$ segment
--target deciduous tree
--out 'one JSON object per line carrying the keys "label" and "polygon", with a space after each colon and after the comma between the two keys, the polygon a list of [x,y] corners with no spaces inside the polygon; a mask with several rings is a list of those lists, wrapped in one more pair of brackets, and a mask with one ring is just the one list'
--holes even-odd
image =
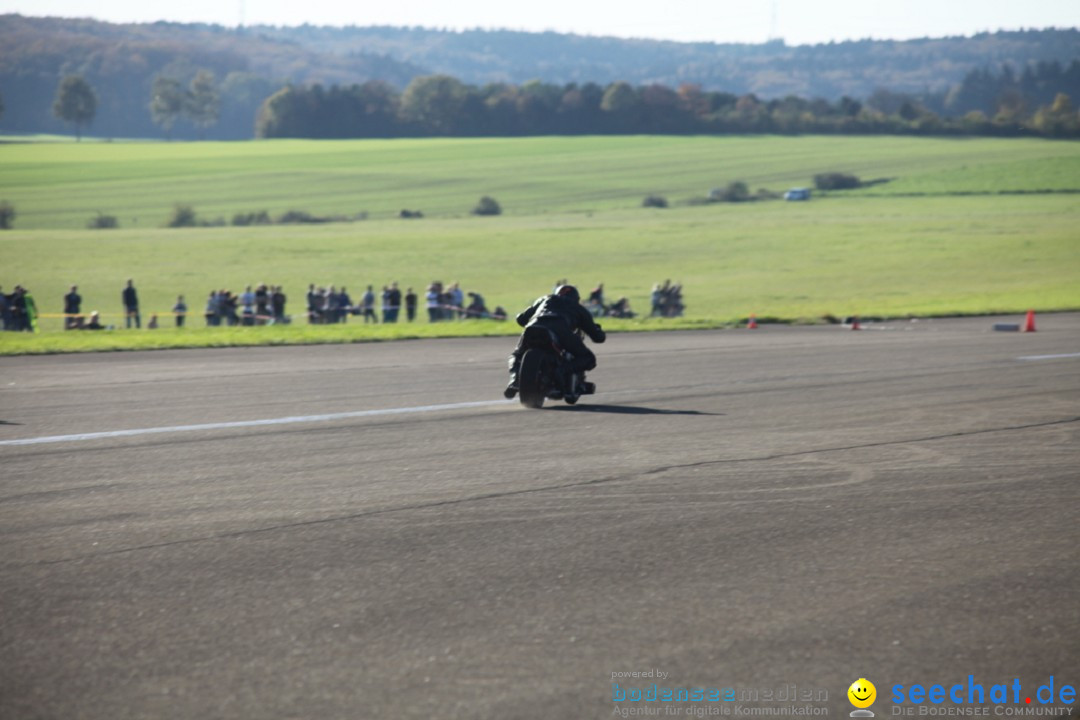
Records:
{"label": "deciduous tree", "polygon": [[59,84],[56,97],[53,105],[53,114],[61,120],[74,124],[76,130],[77,142],[81,140],[82,127],[92,121],[96,113],[97,103],[96,95],[90,85],[82,76],[71,75],[64,78]]}

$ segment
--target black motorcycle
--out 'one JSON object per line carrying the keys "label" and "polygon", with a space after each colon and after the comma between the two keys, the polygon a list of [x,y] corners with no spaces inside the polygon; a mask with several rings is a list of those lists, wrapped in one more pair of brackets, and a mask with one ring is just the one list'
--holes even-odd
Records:
{"label": "black motorcycle", "polygon": [[521,404],[530,408],[542,408],[545,399],[562,400],[571,405],[575,404],[582,395],[595,393],[595,384],[585,381],[584,373],[573,372],[571,368],[572,355],[560,345],[555,333],[541,326],[532,326],[525,329],[523,340],[524,351],[518,373],[518,393]]}

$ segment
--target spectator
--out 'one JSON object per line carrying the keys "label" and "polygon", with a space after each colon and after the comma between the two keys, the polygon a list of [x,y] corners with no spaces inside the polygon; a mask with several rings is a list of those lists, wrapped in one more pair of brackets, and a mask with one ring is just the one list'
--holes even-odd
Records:
{"label": "spectator", "polygon": [[371,322],[378,323],[378,318],[375,312],[375,296],[372,285],[368,285],[365,293],[362,299],[362,309],[365,324]]}
{"label": "spectator", "polygon": [[185,320],[188,309],[183,295],[179,295],[173,309],[172,308],[175,318],[175,324],[177,328],[184,328]]}
{"label": "spectator", "polygon": [[141,321],[139,311],[139,305],[137,293],[132,279],[128,279],[127,284],[122,293],[122,300],[125,310],[126,328],[130,329],[133,320],[137,329],[141,328]]}
{"label": "spectator", "polygon": [[471,300],[469,305],[465,310],[465,319],[485,319],[489,317],[489,312],[485,305],[483,297],[477,293],[471,292],[467,294]]}
{"label": "spectator", "polygon": [[342,307],[341,309],[340,296],[335,287],[331,285],[326,294],[326,322],[330,324],[338,324],[341,320]]}
{"label": "spectator", "polygon": [[506,321],[507,317],[507,313],[505,309],[501,306],[496,306],[491,315],[492,319],[498,321]]}
{"label": "spectator", "polygon": [[442,303],[441,292],[441,283],[435,282],[428,287],[426,294],[426,305],[430,322],[437,322],[442,319],[441,314],[441,307]]}
{"label": "spectator", "polygon": [[156,313],[152,313],[150,320],[148,324],[148,329],[158,329],[158,316]]}
{"label": "spectator", "polygon": [[415,320],[417,307],[418,297],[412,287],[408,287],[405,296],[405,304],[408,322],[412,322]]}
{"label": "spectator", "polygon": [[309,284],[309,289],[307,293],[307,307],[309,324],[315,324],[319,322],[319,319],[317,305],[317,295],[314,284]]}
{"label": "spectator", "polygon": [[11,309],[11,298],[3,292],[2,287],[0,287],[0,321],[2,321],[2,329],[5,331],[13,330],[13,319]]}
{"label": "spectator", "polygon": [[284,293],[282,286],[276,286],[271,297],[271,302],[275,323],[286,323],[287,321],[285,313],[285,309],[287,297]]}
{"label": "spectator", "polygon": [[662,296],[660,284],[656,283],[653,287],[651,293],[651,309],[650,316],[653,317],[662,315]]}
{"label": "spectator", "polygon": [[609,307],[608,312],[608,316],[618,318],[631,318],[635,317],[635,313],[630,308],[629,301],[627,297],[622,297]]}
{"label": "spectator", "polygon": [[106,328],[100,323],[100,317],[98,311],[95,310],[90,313],[89,320],[82,328],[88,330],[102,330]]}
{"label": "spectator", "polygon": [[240,296],[240,303],[243,320],[243,325],[250,325],[254,324],[255,310],[255,294],[252,290],[252,285],[247,285],[244,292]]}
{"label": "spectator", "polygon": [[448,318],[456,316],[460,319],[464,314],[465,309],[464,304],[465,295],[461,289],[458,282],[454,282],[450,287],[448,291],[448,297],[450,308]]}
{"label": "spectator", "polygon": [[77,286],[73,285],[68,294],[64,296],[64,325],[65,329],[72,329],[80,326],[82,322],[82,317],[80,316],[82,299],[77,290]]}
{"label": "spectator", "polygon": [[384,324],[389,322],[390,303],[389,300],[389,285],[383,285],[380,295],[380,300],[382,315],[382,321]]}
{"label": "spectator", "polygon": [[22,296],[21,300],[23,312],[23,329],[28,332],[38,332],[36,304],[29,290],[22,287]]}
{"label": "spectator", "polygon": [[7,297],[10,318],[9,329],[16,332],[26,330],[26,308],[24,296],[25,292],[21,285],[16,285],[12,294]]}
{"label": "spectator", "polygon": [[352,310],[352,302],[351,297],[347,294],[347,289],[343,286],[339,294],[339,304],[340,308],[339,313],[339,322],[343,323],[347,322],[348,315]]}
{"label": "spectator", "polygon": [[255,320],[257,325],[265,325],[271,319],[270,308],[270,294],[265,283],[260,283],[257,287],[255,293]]}
{"label": "spectator", "polygon": [[402,300],[402,295],[397,282],[395,281],[391,283],[387,298],[389,305],[387,309],[388,322],[397,324]]}
{"label": "spectator", "polygon": [[207,327],[211,327],[220,325],[219,302],[216,290],[211,290],[209,294],[204,313]]}
{"label": "spectator", "polygon": [[240,318],[238,314],[239,301],[239,297],[228,289],[224,289],[219,292],[219,302],[221,305],[222,312],[229,326],[236,326],[240,324]]}

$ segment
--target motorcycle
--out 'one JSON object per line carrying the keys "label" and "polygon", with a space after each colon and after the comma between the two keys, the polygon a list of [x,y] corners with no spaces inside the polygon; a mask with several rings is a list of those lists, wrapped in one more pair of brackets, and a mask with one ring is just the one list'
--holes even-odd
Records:
{"label": "motorcycle", "polygon": [[523,340],[524,351],[518,373],[518,393],[521,404],[529,408],[542,408],[545,399],[562,400],[571,405],[575,405],[581,396],[595,393],[596,385],[586,381],[584,373],[571,371],[572,355],[560,345],[555,333],[541,326],[532,326],[525,329]]}

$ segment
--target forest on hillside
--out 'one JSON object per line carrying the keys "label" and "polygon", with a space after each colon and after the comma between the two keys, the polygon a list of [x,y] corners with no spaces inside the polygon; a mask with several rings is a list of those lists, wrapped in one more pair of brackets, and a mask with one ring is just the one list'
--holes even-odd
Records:
{"label": "forest on hillside", "polygon": [[[791,47],[779,41],[754,45],[670,42],[492,30],[455,32],[414,28],[244,27],[165,23],[120,25],[87,20],[0,15],[0,133],[87,131],[103,137],[251,138],[255,135],[352,136],[420,134],[518,134],[556,132],[889,131],[890,124],[900,130],[934,131],[941,124],[959,127],[961,117],[992,132],[1032,125],[1041,109],[1071,110],[1056,97],[1080,98],[1080,31],[1074,28],[989,33],[966,37],[897,41],[870,40]],[[433,77],[449,78],[465,109],[439,123],[400,114],[416,92],[413,85]],[[96,101],[89,120],[73,124],[54,113],[60,82],[71,75],[84,78]],[[351,125],[338,115],[345,106],[368,127]],[[608,115],[596,114],[609,91]],[[610,103],[625,110],[615,122]],[[315,130],[295,124],[302,116]]]}

